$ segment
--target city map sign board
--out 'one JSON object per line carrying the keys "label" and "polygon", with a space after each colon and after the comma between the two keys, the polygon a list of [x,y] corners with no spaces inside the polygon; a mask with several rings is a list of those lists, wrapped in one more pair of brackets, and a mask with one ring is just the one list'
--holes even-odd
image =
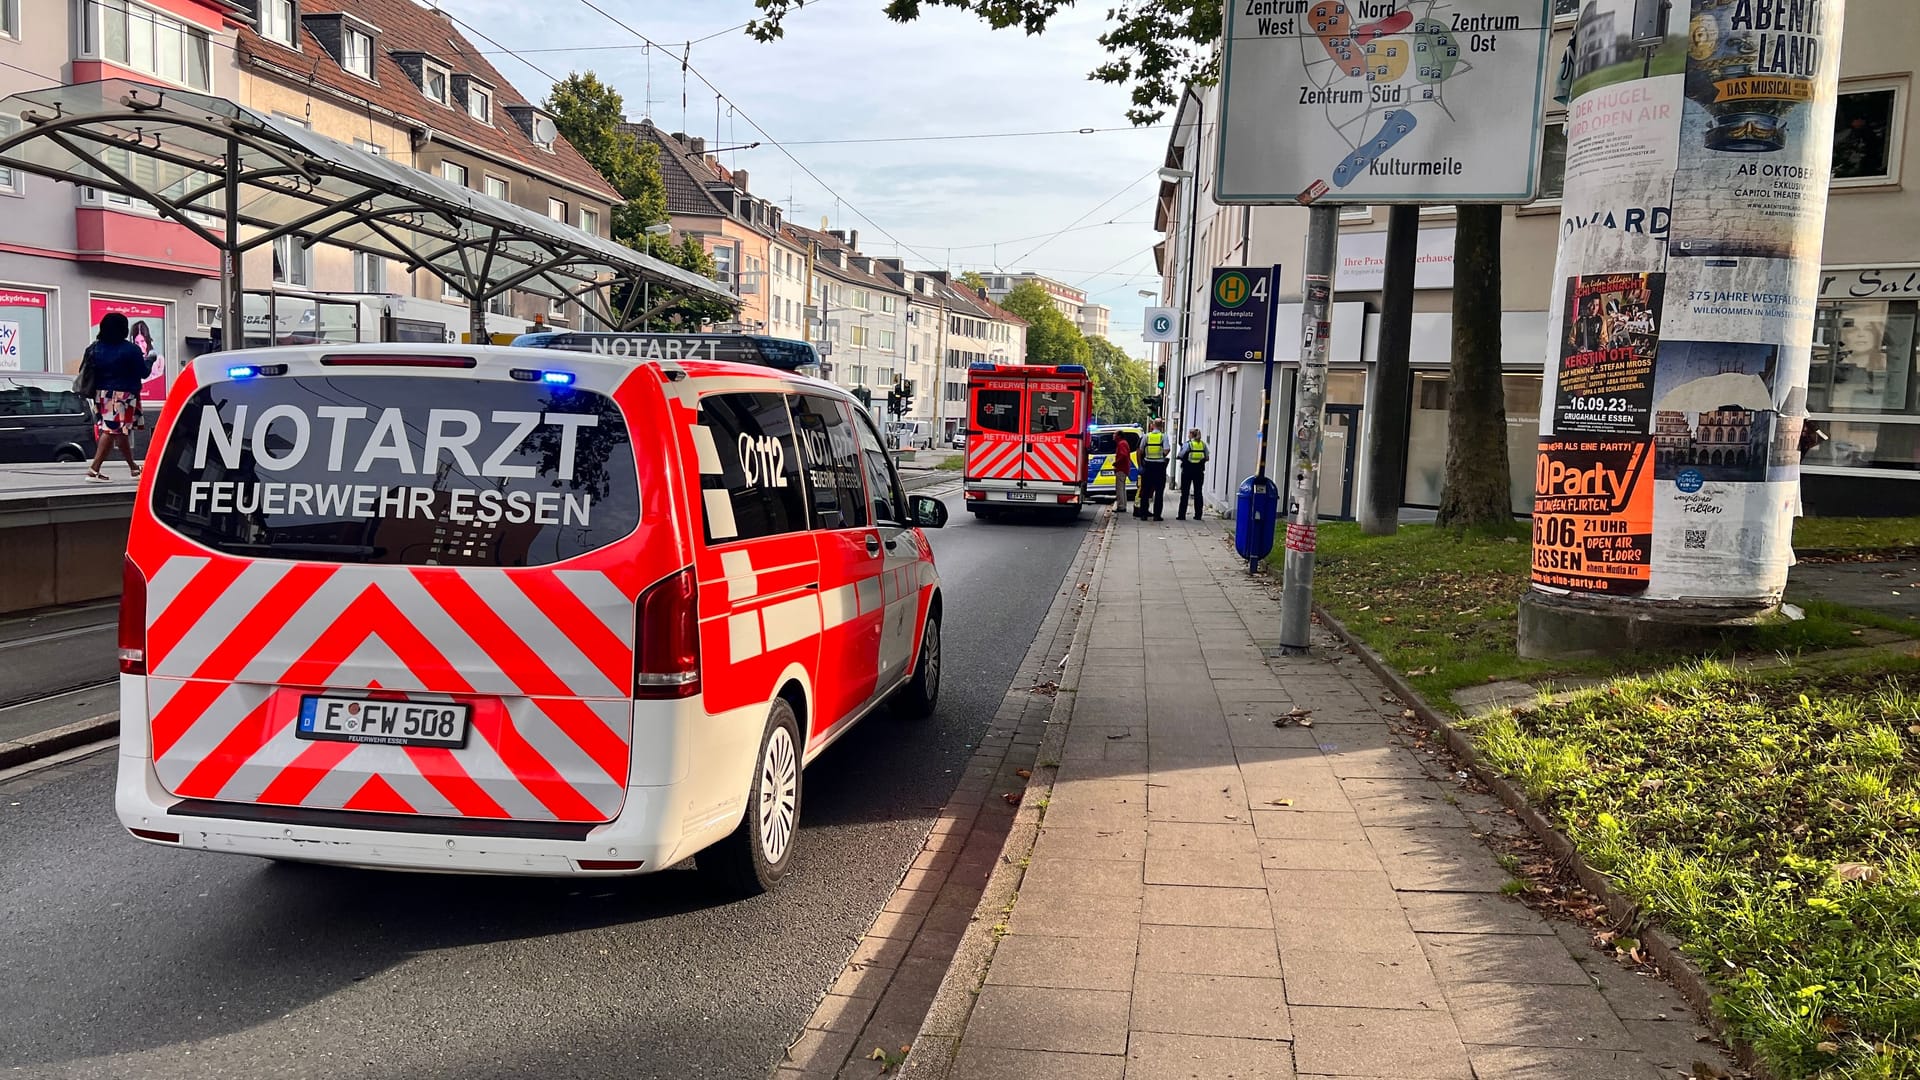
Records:
{"label": "city map sign board", "polygon": [[1223,203],[1518,203],[1532,200],[1536,189],[1552,23],[1551,0],[1226,0],[1228,18],[1216,201]]}

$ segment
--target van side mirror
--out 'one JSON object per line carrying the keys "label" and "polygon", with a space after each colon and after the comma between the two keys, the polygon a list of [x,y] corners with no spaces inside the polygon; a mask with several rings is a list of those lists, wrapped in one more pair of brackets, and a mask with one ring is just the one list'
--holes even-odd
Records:
{"label": "van side mirror", "polygon": [[940,500],[932,497],[915,495],[909,497],[910,515],[913,525],[924,528],[942,528],[948,521],[949,513],[944,503]]}

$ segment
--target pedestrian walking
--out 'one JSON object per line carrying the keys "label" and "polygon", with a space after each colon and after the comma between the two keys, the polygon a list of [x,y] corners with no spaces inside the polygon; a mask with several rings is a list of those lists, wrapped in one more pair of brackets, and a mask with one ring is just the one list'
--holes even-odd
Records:
{"label": "pedestrian walking", "polygon": [[1209,454],[1207,446],[1202,438],[1200,428],[1190,430],[1188,441],[1181,453],[1182,472],[1180,501],[1178,506],[1177,519],[1184,520],[1187,515],[1188,497],[1192,495],[1195,521],[1203,520],[1204,503],[1203,494],[1205,467]]}
{"label": "pedestrian walking", "polygon": [[1116,431],[1115,436],[1115,446],[1112,461],[1115,480],[1115,500],[1113,515],[1118,516],[1129,512],[1129,485],[1133,462],[1133,448],[1125,431]]}
{"label": "pedestrian walking", "polygon": [[1133,513],[1138,518],[1162,521],[1168,469],[1172,456],[1172,444],[1164,429],[1164,420],[1156,419],[1151,424],[1149,432],[1144,436],[1141,452],[1141,465],[1142,473],[1139,503]]}
{"label": "pedestrian walking", "polygon": [[95,342],[89,345],[83,357],[78,383],[90,388],[95,414],[96,451],[86,476],[89,481],[104,482],[109,479],[102,471],[102,465],[116,443],[135,480],[141,475],[130,445],[133,432],[143,426],[140,390],[149,368],[140,348],[129,340],[129,325],[126,315],[112,311],[102,317]]}

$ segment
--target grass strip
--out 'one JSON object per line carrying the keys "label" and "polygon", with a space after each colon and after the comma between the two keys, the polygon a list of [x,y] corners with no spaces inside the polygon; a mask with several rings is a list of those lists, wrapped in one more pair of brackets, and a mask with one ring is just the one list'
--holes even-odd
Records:
{"label": "grass strip", "polygon": [[1712,661],[1611,683],[1551,703],[1489,714],[1464,724],[1486,761],[1513,779],[1595,867],[1677,936],[1720,991],[1718,1007],[1734,1031],[1785,1079],[1870,1080],[1920,1077],[1920,659],[1882,659],[1869,664],[1739,670]]}
{"label": "grass strip", "polygon": [[[1434,704],[1453,709],[1452,693],[1463,688],[1501,680],[1535,681],[1551,677],[1604,676],[1682,661],[1698,655],[1644,651],[1593,660],[1545,661],[1521,659],[1516,650],[1518,603],[1527,590],[1530,570],[1530,527],[1523,523],[1492,531],[1453,531],[1426,525],[1403,526],[1391,537],[1366,537],[1355,523],[1330,523],[1320,526],[1314,581],[1316,599],[1407,677]],[[1856,631],[1869,624],[1860,613],[1836,604],[1808,605],[1804,621],[1778,619],[1759,626],[1728,631],[1710,653],[1717,656],[1788,654],[1858,645]],[[1271,561],[1277,573],[1285,555],[1277,551]]]}

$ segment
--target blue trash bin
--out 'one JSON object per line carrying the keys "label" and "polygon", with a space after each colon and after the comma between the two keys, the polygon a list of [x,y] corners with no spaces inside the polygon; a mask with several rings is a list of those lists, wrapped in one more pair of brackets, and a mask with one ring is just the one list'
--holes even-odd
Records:
{"label": "blue trash bin", "polygon": [[1273,479],[1261,475],[1247,478],[1238,488],[1235,535],[1236,549],[1241,557],[1251,560],[1264,559],[1273,549],[1276,531],[1280,487]]}

